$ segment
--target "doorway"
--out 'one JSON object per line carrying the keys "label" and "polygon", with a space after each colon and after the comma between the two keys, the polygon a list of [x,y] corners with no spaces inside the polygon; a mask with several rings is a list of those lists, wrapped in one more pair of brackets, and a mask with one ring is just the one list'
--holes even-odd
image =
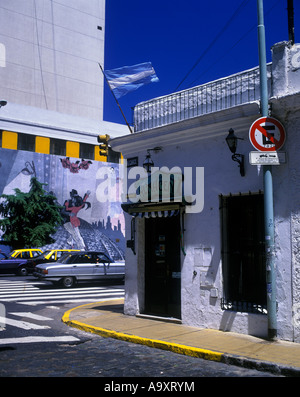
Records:
{"label": "doorway", "polygon": [[156,315],[181,319],[181,274],[180,251],[180,215],[171,217],[153,218],[145,219],[145,309],[146,313]]}

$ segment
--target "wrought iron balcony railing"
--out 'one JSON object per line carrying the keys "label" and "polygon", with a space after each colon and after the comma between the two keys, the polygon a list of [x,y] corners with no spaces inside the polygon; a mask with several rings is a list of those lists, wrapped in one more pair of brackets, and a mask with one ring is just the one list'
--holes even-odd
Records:
{"label": "wrought iron balcony railing", "polygon": [[[259,68],[258,67],[235,74],[228,77],[216,80],[212,82],[168,95],[157,98],[137,104],[134,109],[134,132],[138,132],[170,124],[237,106],[260,99],[260,83]],[[267,65],[268,73],[268,82],[269,94],[271,94],[271,63]]]}

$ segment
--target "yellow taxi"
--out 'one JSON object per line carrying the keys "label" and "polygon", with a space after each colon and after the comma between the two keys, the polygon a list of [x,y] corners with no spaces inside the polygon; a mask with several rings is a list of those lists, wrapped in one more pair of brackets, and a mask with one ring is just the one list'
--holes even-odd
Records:
{"label": "yellow taxi", "polygon": [[56,261],[65,253],[79,251],[81,250],[73,249],[54,249],[52,250],[48,250],[42,253],[37,259],[42,259],[43,257],[43,262],[46,261]]}
{"label": "yellow taxi", "polygon": [[0,260],[0,273],[14,273],[21,276],[26,276],[30,273],[32,273],[36,265],[42,263],[54,262],[60,259],[60,258],[64,253],[76,251],[80,251],[81,250],[63,249],[48,250],[44,252],[40,249],[21,249],[12,251],[8,258]]}
{"label": "yellow taxi", "polygon": [[63,254],[72,252],[81,251],[77,249],[54,249],[52,250],[47,250],[36,257],[29,260],[28,261],[28,267],[29,265],[31,272],[33,268],[34,269],[37,264],[54,262],[59,261]]}
{"label": "yellow taxi", "polygon": [[9,256],[10,258],[19,259],[27,259],[34,258],[38,256],[44,252],[40,249],[18,249],[13,251],[12,251]]}

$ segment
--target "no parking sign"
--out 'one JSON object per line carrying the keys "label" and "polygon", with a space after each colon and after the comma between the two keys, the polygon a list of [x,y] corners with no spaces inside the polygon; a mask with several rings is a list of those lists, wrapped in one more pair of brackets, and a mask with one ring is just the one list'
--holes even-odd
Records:
{"label": "no parking sign", "polygon": [[278,120],[271,117],[261,117],[254,122],[251,126],[249,132],[249,138],[251,143],[254,147],[256,149],[263,152],[273,152],[278,150],[284,145],[286,137],[285,129],[282,125]]}

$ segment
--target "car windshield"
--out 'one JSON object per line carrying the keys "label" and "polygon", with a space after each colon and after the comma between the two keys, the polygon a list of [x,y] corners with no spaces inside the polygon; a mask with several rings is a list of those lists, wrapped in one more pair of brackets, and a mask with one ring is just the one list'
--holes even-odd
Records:
{"label": "car windshield", "polygon": [[13,251],[9,254],[9,258],[13,258],[16,251],[15,249],[14,251]]}
{"label": "car windshield", "polygon": [[51,251],[52,250],[47,250],[49,251],[46,251],[42,253],[41,253],[34,258],[36,259],[41,259],[46,258],[46,257]]}

